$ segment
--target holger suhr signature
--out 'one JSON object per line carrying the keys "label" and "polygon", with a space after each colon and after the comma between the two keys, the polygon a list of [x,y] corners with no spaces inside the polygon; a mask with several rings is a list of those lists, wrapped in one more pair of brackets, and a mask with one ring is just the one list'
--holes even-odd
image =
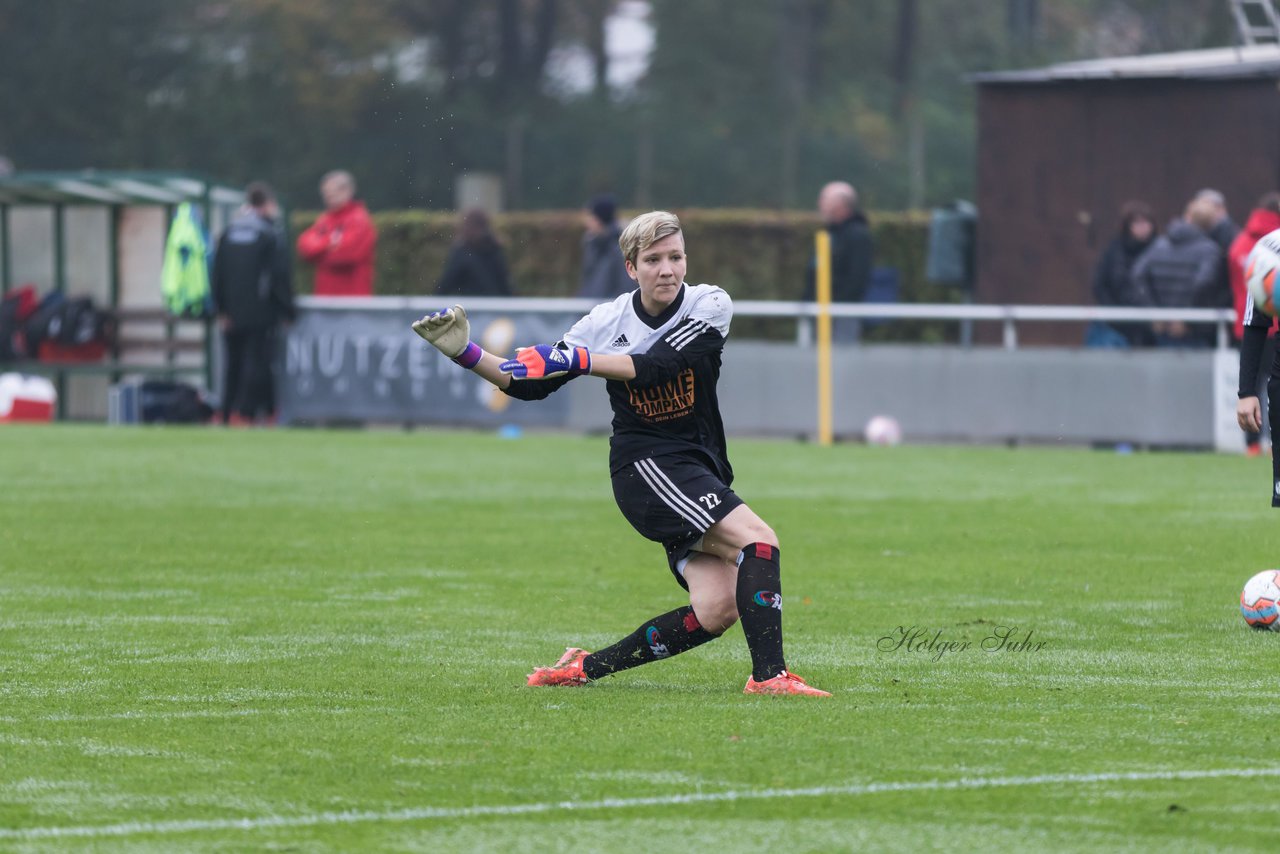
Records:
{"label": "holger suhr signature", "polygon": [[[933,629],[913,625],[908,627],[899,626],[891,633],[878,639],[876,648],[882,652],[902,651],[926,655],[938,662],[947,654],[964,652],[975,648],[975,641],[945,638],[943,629]],[[1032,640],[1035,629],[1022,630],[1019,626],[995,626],[986,636],[976,643],[976,648],[985,652],[1039,652],[1046,646],[1046,641]]]}

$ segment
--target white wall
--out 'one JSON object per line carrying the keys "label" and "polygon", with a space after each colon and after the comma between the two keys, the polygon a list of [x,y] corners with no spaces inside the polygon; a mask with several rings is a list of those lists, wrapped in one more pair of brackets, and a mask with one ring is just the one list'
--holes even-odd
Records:
{"label": "white wall", "polygon": [[49,207],[16,206],[9,209],[9,245],[13,256],[11,260],[12,286],[17,287],[28,283],[35,284],[41,295],[53,289],[54,266],[53,255],[53,209]]}
{"label": "white wall", "polygon": [[105,304],[110,301],[110,209],[103,207],[75,207],[66,207],[64,217],[65,228],[66,288],[68,295],[93,297],[98,303]]}
{"label": "white wall", "polygon": [[160,278],[168,226],[165,208],[161,206],[131,207],[122,209],[119,238],[119,258],[121,281],[120,305],[134,307],[156,307],[162,305]]}

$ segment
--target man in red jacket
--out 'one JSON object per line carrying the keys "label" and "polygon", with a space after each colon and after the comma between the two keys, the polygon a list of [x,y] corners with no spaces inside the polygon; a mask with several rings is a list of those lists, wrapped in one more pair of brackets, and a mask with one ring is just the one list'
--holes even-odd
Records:
{"label": "man in red jacket", "polygon": [[326,210],[313,225],[300,235],[297,242],[297,249],[303,260],[316,265],[314,294],[318,296],[370,296],[373,292],[373,263],[376,240],[376,231],[364,203],[355,199],[356,186],[353,177],[345,171],[333,171],[323,177],[320,188]]}
{"label": "man in red jacket", "polygon": [[[1248,255],[1258,241],[1272,231],[1280,229],[1280,193],[1271,192],[1263,196],[1252,211],[1244,227],[1233,240],[1228,251],[1227,266],[1236,314],[1235,335],[1238,342],[1242,339],[1247,293],[1245,278],[1245,263]],[[1268,336],[1263,356],[1259,395],[1265,394],[1267,379],[1270,375],[1270,362],[1274,358],[1275,342],[1274,327]],[[1261,434],[1246,430],[1246,450],[1249,455],[1254,456],[1261,454]]]}

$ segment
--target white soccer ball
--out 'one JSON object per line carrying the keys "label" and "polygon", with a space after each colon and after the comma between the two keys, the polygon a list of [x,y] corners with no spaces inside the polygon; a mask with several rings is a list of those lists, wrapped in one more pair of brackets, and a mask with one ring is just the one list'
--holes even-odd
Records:
{"label": "white soccer ball", "polygon": [[1256,629],[1280,631],[1280,570],[1268,569],[1255,575],[1245,584],[1240,597],[1240,604],[1242,615],[1247,624]]}
{"label": "white soccer ball", "polygon": [[867,444],[882,446],[891,446],[898,445],[902,439],[902,430],[896,419],[886,415],[878,415],[871,418],[867,423],[864,430],[864,437]]}
{"label": "white soccer ball", "polygon": [[1275,300],[1275,287],[1277,272],[1280,267],[1280,230],[1276,230],[1261,238],[1248,255],[1244,263],[1246,287],[1256,307],[1268,315],[1275,317],[1277,312]]}

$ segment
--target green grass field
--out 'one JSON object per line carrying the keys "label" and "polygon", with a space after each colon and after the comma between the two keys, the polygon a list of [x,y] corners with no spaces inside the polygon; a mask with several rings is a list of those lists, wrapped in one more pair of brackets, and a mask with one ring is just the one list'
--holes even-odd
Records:
{"label": "green grass field", "polygon": [[[795,671],[836,695],[830,699],[744,697],[749,658],[738,627],[712,645],[581,689],[526,689],[523,676],[571,644],[598,648],[682,601],[659,548],[634,534],[612,503],[604,440],[535,435],[507,441],[488,434],[79,428],[0,428],[0,850],[669,851],[852,851],[944,847],[960,850],[1216,850],[1268,848],[1280,787],[1274,719],[1278,636],[1246,629],[1235,600],[1249,575],[1276,562],[1266,459],[1025,449],[818,447],[735,440],[736,489],[777,531],[782,541],[788,658]],[[900,626],[971,648],[892,649]],[[1001,625],[1034,635],[1029,649],[982,650]]]}

